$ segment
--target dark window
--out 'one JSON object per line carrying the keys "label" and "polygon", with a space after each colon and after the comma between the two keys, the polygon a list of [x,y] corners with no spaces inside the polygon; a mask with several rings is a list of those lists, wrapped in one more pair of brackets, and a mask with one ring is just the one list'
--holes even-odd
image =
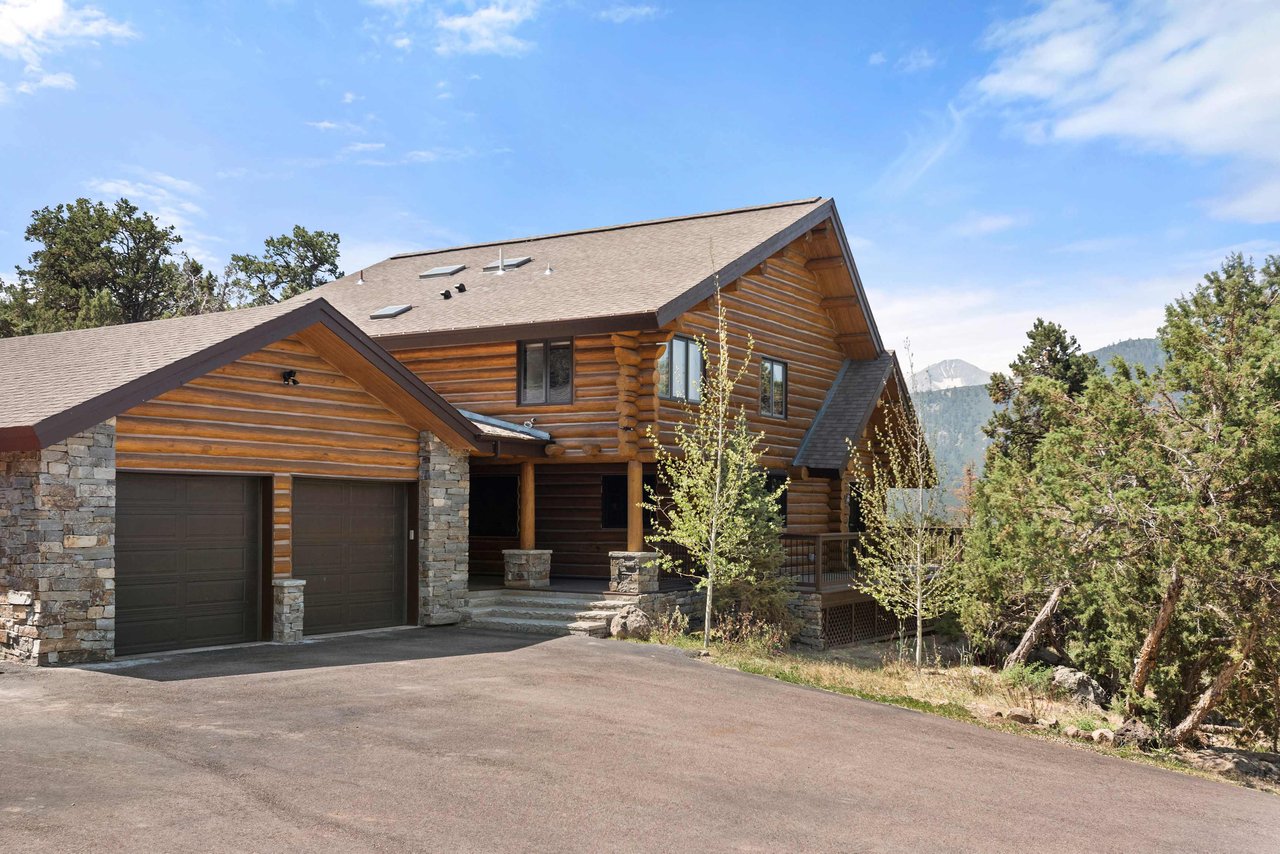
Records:
{"label": "dark window", "polygon": [[[788,490],[784,489],[778,498],[779,513],[781,524],[785,529],[788,523]],[[787,479],[786,474],[769,474],[767,477],[767,489],[771,492],[783,486]]]}
{"label": "dark window", "polygon": [[787,413],[786,407],[787,393],[787,366],[783,362],[766,358],[761,358],[760,409],[761,413],[769,416],[785,418]]}
{"label": "dark window", "polygon": [[699,402],[703,367],[703,358],[701,349],[696,341],[682,336],[675,336],[668,344],[658,361],[658,392],[660,396],[669,399],[693,402]]}
{"label": "dark window", "polygon": [[848,501],[848,531],[851,533],[860,533],[865,532],[866,528],[863,520],[861,504],[861,495],[855,490],[851,490]]}
{"label": "dark window", "polygon": [[[605,529],[625,529],[627,525],[627,475],[603,475],[602,479],[601,500],[601,527]],[[643,475],[644,493],[646,500],[657,485],[656,475],[647,474]],[[643,512],[643,529],[652,530],[652,511],[646,508]]]}
{"label": "dark window", "polygon": [[513,537],[518,534],[518,475],[479,475],[473,474],[471,478],[470,514],[470,535],[475,536]]}
{"label": "dark window", "polygon": [[519,403],[526,404],[567,403],[572,401],[572,384],[573,350],[572,341],[535,341],[520,344],[519,391]]}

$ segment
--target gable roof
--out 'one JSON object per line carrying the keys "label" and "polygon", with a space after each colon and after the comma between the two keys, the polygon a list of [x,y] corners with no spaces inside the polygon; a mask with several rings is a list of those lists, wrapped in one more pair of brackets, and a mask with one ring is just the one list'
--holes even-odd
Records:
{"label": "gable roof", "polygon": [[837,470],[843,469],[849,457],[848,439],[856,442],[861,438],[890,377],[898,370],[896,356],[886,352],[875,359],[867,361],[846,360],[797,451],[794,465],[812,469]]}
{"label": "gable roof", "polygon": [[345,359],[374,367],[379,389],[370,389],[377,397],[394,398],[418,421],[454,447],[477,449],[488,439],[510,441],[513,435],[471,422],[322,298],[309,297],[303,300],[196,316],[5,339],[0,339],[0,401],[0,450],[33,450],[58,442],[201,375],[295,333],[322,328],[329,340],[339,339]]}
{"label": "gable roof", "polygon": [[[315,290],[386,347],[482,342],[554,335],[586,334],[641,328],[659,328],[713,294],[717,278],[726,285],[823,222],[831,219],[857,298],[869,323],[876,353],[882,350],[832,199],[813,198],[796,201],[505,241],[400,254]],[[500,251],[506,259],[529,257],[533,260],[501,274],[483,271],[499,259]],[[413,308],[394,317],[372,320],[370,315],[386,307],[407,305]],[[461,272],[420,278],[428,270],[463,265]],[[448,288],[453,293],[447,301],[439,293]]]}

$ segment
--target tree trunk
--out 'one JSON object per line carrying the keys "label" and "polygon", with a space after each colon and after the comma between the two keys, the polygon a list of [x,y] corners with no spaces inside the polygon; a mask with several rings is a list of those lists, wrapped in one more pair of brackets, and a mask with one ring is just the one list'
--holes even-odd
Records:
{"label": "tree trunk", "polygon": [[709,646],[709,639],[712,623],[712,606],[713,584],[714,577],[713,572],[709,565],[706,589],[706,598],[704,614],[703,651],[706,652]]}
{"label": "tree trunk", "polygon": [[1066,585],[1058,585],[1053,590],[1049,598],[1028,627],[1016,648],[1007,657],[1003,666],[1005,670],[1016,664],[1025,664],[1028,658],[1050,625],[1051,619],[1059,604]]}
{"label": "tree trunk", "polygon": [[918,673],[922,667],[922,647],[923,619],[919,610],[917,608],[916,621],[915,666]]}
{"label": "tree trunk", "polygon": [[1189,713],[1170,733],[1170,742],[1181,746],[1194,735],[1209,713],[1216,705],[1252,651],[1259,634],[1259,624],[1255,622],[1250,626],[1247,634],[1238,643],[1227,662],[1211,683],[1201,695]]}
{"label": "tree trunk", "polygon": [[1184,585],[1184,579],[1175,567],[1171,579],[1161,603],[1160,610],[1143,643],[1133,671],[1130,686],[1130,694],[1126,707],[1126,715],[1132,717],[1136,714],[1138,701],[1143,696],[1147,683],[1156,663],[1158,650],[1164,634],[1171,622]]}

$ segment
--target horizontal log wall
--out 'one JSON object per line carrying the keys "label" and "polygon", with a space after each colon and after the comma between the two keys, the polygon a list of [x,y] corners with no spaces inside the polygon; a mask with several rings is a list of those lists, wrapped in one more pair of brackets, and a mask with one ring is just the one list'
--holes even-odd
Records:
{"label": "horizontal log wall", "polygon": [[[419,433],[300,340],[288,338],[204,375],[125,412],[117,419],[117,465],[120,470],[229,472],[253,474],[289,474],[376,479],[417,480]],[[283,384],[282,371],[297,370],[298,385]]]}

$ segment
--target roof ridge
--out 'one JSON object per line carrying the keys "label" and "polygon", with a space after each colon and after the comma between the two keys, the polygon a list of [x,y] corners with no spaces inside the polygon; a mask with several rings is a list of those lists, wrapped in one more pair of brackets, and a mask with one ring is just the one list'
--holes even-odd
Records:
{"label": "roof ridge", "polygon": [[513,246],[518,244],[563,237],[623,230],[632,228],[709,218],[822,202],[826,197],[818,196],[807,198],[729,209],[638,221],[619,224],[521,237],[507,240],[490,241],[394,254],[386,260],[408,258],[495,246]]}

